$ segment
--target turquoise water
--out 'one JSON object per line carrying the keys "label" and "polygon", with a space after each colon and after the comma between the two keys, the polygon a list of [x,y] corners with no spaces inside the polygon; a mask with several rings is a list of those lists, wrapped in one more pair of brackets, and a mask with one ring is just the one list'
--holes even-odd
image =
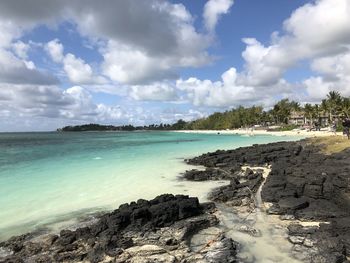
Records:
{"label": "turquoise water", "polygon": [[236,135],[194,134],[167,132],[91,132],[87,133],[4,133],[0,135],[0,240],[15,234],[19,234],[45,226],[62,226],[66,222],[75,217],[100,210],[108,210],[116,207],[120,204],[142,198],[152,198],[161,193],[186,193],[192,195],[205,191],[205,184],[198,183],[189,186],[178,180],[177,176],[190,167],[183,162],[183,158],[191,157],[204,152],[213,151],[217,149],[227,149],[259,143],[299,139],[294,137],[260,136],[248,137]]}

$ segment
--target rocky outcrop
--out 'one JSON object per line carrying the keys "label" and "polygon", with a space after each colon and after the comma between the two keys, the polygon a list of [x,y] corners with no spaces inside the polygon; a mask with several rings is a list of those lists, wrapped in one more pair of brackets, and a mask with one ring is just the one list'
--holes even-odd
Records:
{"label": "rocky outcrop", "polygon": [[[295,219],[303,221],[326,221],[331,223],[311,230],[315,232],[302,234],[290,231],[290,238],[296,253],[304,247],[311,251],[315,249],[315,253],[310,253],[309,262],[344,262],[350,255],[350,231],[349,227],[350,209],[350,149],[331,155],[321,154],[319,146],[312,145],[307,139],[297,142],[282,142],[263,145],[257,145],[226,151],[219,151],[205,154],[187,161],[189,164],[207,166],[206,175],[207,180],[217,179],[217,175],[211,176],[209,171],[220,170],[226,175],[225,179],[231,180],[230,185],[216,189],[211,194],[211,200],[226,202],[228,204],[240,205],[243,199],[237,201],[237,196],[241,195],[245,197],[249,196],[249,190],[255,189],[254,182],[258,185],[261,183],[260,179],[248,179],[243,185],[248,183],[248,188],[242,188],[238,175],[243,165],[256,166],[271,165],[271,171],[262,188],[262,201],[271,203],[268,213],[281,215],[281,219]],[[238,189],[246,189],[247,193]]]}
{"label": "rocky outcrop", "polygon": [[312,262],[346,262],[346,255],[349,250],[350,238],[349,232],[350,230],[350,220],[349,216],[344,218],[334,219],[327,223],[323,223],[318,226],[303,226],[299,224],[291,224],[288,228],[290,241],[294,246],[294,253],[296,257],[302,260],[309,260]]}
{"label": "rocky outcrop", "polygon": [[212,213],[215,207],[212,203],[204,204],[199,204],[198,199],[186,196],[165,194],[149,201],[143,200],[122,205],[112,212],[102,215],[98,222],[86,227],[79,228],[73,231],[69,230],[62,230],[59,235],[50,235],[35,237],[30,234],[14,237],[0,244],[0,262],[7,262],[130,262],[196,262],[187,260],[192,258],[202,262],[235,262],[236,246],[233,240],[226,238],[223,234],[214,239],[200,251],[194,251],[190,249],[190,241],[193,235],[202,229],[215,225],[219,222]]}
{"label": "rocky outcrop", "polygon": [[258,170],[254,170],[247,168],[242,172],[239,166],[230,167],[232,166],[227,167],[223,166],[219,168],[218,167],[214,168],[212,167],[204,170],[199,170],[193,169],[185,172],[183,176],[185,179],[193,181],[218,180],[228,180],[231,182],[229,184],[215,189],[209,193],[209,200],[217,202],[223,202],[232,206],[250,205],[255,202],[255,195],[259,187],[263,181],[263,171],[259,169]]}

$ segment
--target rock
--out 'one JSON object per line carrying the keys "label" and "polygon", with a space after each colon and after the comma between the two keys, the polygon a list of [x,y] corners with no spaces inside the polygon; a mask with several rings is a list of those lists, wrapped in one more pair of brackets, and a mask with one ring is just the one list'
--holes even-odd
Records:
{"label": "rock", "polygon": [[204,258],[205,258],[207,262],[212,263],[218,263],[216,262],[225,263],[229,263],[236,262],[236,257],[237,243],[233,241],[233,240],[222,235],[211,245],[209,247],[207,251],[204,251],[205,255]]}
{"label": "rock", "polygon": [[304,246],[309,247],[313,247],[314,245],[314,241],[313,240],[309,238],[305,238],[304,242],[303,243]]}
{"label": "rock", "polygon": [[274,215],[278,215],[282,214],[281,210],[279,206],[279,205],[274,203],[273,205],[269,207],[266,211],[267,214]]}
{"label": "rock", "polygon": [[[210,168],[220,166],[220,169],[227,170],[234,165],[236,172],[241,165],[256,166],[271,164],[271,171],[262,188],[261,197],[264,202],[271,202],[272,206],[267,209],[267,213],[280,215],[282,220],[291,220],[295,218],[304,221],[332,221],[328,226],[314,227],[289,226],[289,233],[295,245],[296,249],[300,249],[300,257],[313,262],[342,262],[345,255],[350,257],[350,230],[342,223],[342,231],[336,222],[343,218],[350,218],[350,204],[349,200],[350,184],[350,170],[349,166],[350,158],[350,149],[341,152],[329,155],[322,154],[319,147],[310,142],[308,138],[297,142],[282,142],[238,148],[234,150],[220,151],[205,154],[187,161],[191,164],[203,165]],[[261,182],[253,182],[260,177],[249,168],[243,173],[236,173],[236,178],[240,179],[244,178],[247,182],[234,183],[232,187],[216,189],[212,194],[212,200],[223,202],[230,206],[251,206],[252,198]],[[320,251],[319,256],[315,251]],[[303,243],[299,242],[304,239]],[[338,246],[331,245],[333,243]]]}
{"label": "rock", "polygon": [[242,232],[246,233],[254,237],[261,237],[262,235],[260,231],[250,226],[246,225],[242,225],[238,230],[241,232]]}
{"label": "rock", "polygon": [[322,197],[322,185],[314,185],[306,184],[304,190],[304,195],[310,197],[314,198],[318,198]]}
{"label": "rock", "polygon": [[287,214],[283,214],[285,215],[281,215],[280,218],[282,220],[294,220],[295,218],[295,216],[293,215]]}
{"label": "rock", "polygon": [[161,254],[166,253],[166,250],[156,245],[144,245],[142,246],[136,246],[125,250],[125,252],[131,255],[132,257],[137,256],[148,256],[156,254]]}
{"label": "rock", "polygon": [[[188,245],[192,236],[199,231],[217,224],[218,220],[211,212],[215,211],[215,205],[211,203],[199,204],[198,199],[182,195],[172,195],[166,194],[149,201],[141,200],[122,205],[117,209],[101,216],[99,220],[88,226],[74,230],[62,230],[59,236],[51,235],[39,238],[34,238],[30,235],[21,236],[12,238],[0,244],[0,261],[11,262],[99,262],[103,261],[128,262],[178,262],[175,254],[180,258],[186,258],[194,255]],[[219,248],[210,250],[212,254],[207,258],[215,258],[214,253],[218,254],[217,258],[223,258],[224,262],[231,262],[225,260],[236,253],[234,246],[229,247],[223,245]],[[217,242],[226,242],[225,237]],[[205,258],[205,253],[200,257]]]}
{"label": "rock", "polygon": [[303,243],[305,239],[305,237],[303,236],[289,236],[288,239],[291,243],[296,244],[303,244]]}
{"label": "rock", "polygon": [[1,247],[0,248],[0,259],[3,258],[5,258],[13,254],[13,251],[7,248]]}
{"label": "rock", "polygon": [[282,198],[278,203],[281,212],[282,211],[284,213],[293,211],[305,208],[309,206],[309,202],[304,198],[286,197],[288,198]]}

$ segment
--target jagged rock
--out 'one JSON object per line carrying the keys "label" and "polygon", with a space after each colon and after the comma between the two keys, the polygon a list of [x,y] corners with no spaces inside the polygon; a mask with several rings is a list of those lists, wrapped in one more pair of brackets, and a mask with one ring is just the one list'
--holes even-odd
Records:
{"label": "jagged rock", "polygon": [[[200,205],[197,198],[180,195],[172,195],[166,194],[149,201],[141,200],[122,205],[112,212],[104,214],[98,221],[89,226],[72,230],[62,230],[59,236],[51,235],[39,238],[34,238],[30,234],[12,238],[0,244],[0,262],[106,262],[159,262],[170,263],[196,255],[188,246],[191,237],[199,231],[217,224],[218,220],[212,213],[215,209],[215,205],[208,203]],[[213,259],[217,258],[223,262],[234,262],[230,260],[235,258],[236,248],[233,241],[223,236],[214,242],[215,246],[201,253],[201,258]]]}
{"label": "jagged rock", "polygon": [[[267,213],[281,215],[281,218],[290,220],[294,218],[301,220],[316,221],[332,221],[327,227],[297,227],[293,225],[289,227],[289,235],[294,236],[301,236],[305,239],[303,244],[295,244],[296,249],[300,248],[302,252],[301,257],[313,262],[342,262],[345,256],[350,257],[350,230],[342,224],[341,231],[336,221],[350,218],[350,200],[349,196],[350,182],[350,149],[330,155],[322,154],[319,146],[314,145],[306,139],[298,142],[282,142],[238,148],[234,150],[218,151],[201,155],[187,161],[193,165],[203,165],[207,167],[215,167],[220,163],[220,169],[225,170],[229,169],[228,165],[238,167],[243,165],[254,166],[271,165],[271,171],[263,186],[261,194],[263,202],[272,202],[272,206],[267,209]],[[237,174],[238,179],[245,178],[249,181],[225,188],[216,189],[211,194],[212,200],[224,202],[231,206],[240,206],[252,204],[252,195],[257,187],[261,182],[254,184],[253,180],[259,178],[248,168],[245,173]],[[310,249],[309,256],[302,254]],[[335,247],[330,244],[334,242],[339,245]],[[318,256],[315,251],[321,251]],[[290,217],[282,218],[285,214]],[[327,246],[322,239],[328,242]]]}

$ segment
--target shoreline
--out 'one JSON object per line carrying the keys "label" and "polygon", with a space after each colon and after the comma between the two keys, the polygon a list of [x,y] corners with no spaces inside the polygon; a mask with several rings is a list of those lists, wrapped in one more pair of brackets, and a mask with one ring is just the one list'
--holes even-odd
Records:
{"label": "shoreline", "polygon": [[[299,166],[295,172],[304,173],[315,172],[315,167],[308,167],[310,162],[317,162],[316,168],[322,172],[322,177],[327,178],[320,183],[328,182],[327,174],[344,168],[341,161],[346,155],[327,156],[319,155],[316,143],[309,144],[311,139],[305,139],[300,141],[272,143],[245,147],[232,150],[220,150],[187,160],[187,164],[204,166],[205,169],[187,171],[183,176],[188,181],[214,183],[224,180],[228,183],[211,190],[208,194],[210,202],[215,202],[217,209],[211,204],[199,204],[197,198],[164,195],[150,201],[141,200],[122,206],[118,209],[101,216],[107,221],[100,220],[88,226],[74,230],[62,230],[59,235],[48,235],[38,241],[29,234],[12,238],[0,244],[0,259],[5,254],[11,260],[20,257],[58,261],[77,262],[82,258],[87,259],[92,262],[102,262],[102,260],[116,260],[116,262],[137,262],[145,257],[153,262],[173,262],[180,259],[188,259],[190,263],[199,260],[208,260],[214,253],[217,257],[205,262],[234,262],[228,260],[234,260],[263,262],[267,250],[283,262],[292,262],[288,255],[292,253],[296,262],[337,262],[341,258],[345,260],[349,255],[350,249],[343,246],[342,239],[333,239],[333,235],[339,231],[334,222],[341,224],[343,235],[350,237],[350,226],[344,227],[350,215],[343,214],[331,203],[332,197],[325,196],[331,201],[323,202],[323,191],[318,193],[319,179],[311,177],[311,182],[302,177],[297,180],[307,185],[302,188],[308,190],[304,193],[297,193],[299,188],[283,189],[281,194],[276,195],[280,185],[284,184],[280,174],[281,169],[293,169],[294,162],[306,154],[310,158],[302,170]],[[272,231],[280,232],[279,237],[285,243],[283,252],[273,246],[263,246],[271,239],[268,234]],[[115,217],[122,218],[120,213],[126,207],[129,214],[126,226],[119,223],[121,236],[112,231]],[[340,191],[347,189],[341,179],[331,184]],[[244,225],[225,220],[234,215],[239,220],[248,221]],[[320,215],[318,202],[328,205],[328,211],[323,210]],[[170,223],[160,224],[157,218],[162,218]],[[109,240],[114,238],[116,243],[105,242],[105,237]],[[178,234],[185,227],[186,230],[179,239]],[[238,227],[232,234],[228,227]],[[325,164],[323,158],[336,165]],[[283,236],[284,231],[288,231],[288,239]],[[174,204],[181,204],[181,208],[174,208]],[[154,241],[154,235],[158,235],[159,241]],[[254,246],[248,242],[260,241]],[[96,229],[105,228],[107,222],[108,227],[105,231]],[[272,224],[273,228],[265,228],[267,224]],[[270,218],[267,222],[261,220],[265,217]],[[245,246],[240,248],[237,240]],[[218,131],[203,131],[210,134]],[[161,239],[166,233],[167,240]],[[335,243],[337,247],[328,247]],[[267,167],[264,172],[260,167]],[[333,135],[332,140],[339,138]],[[285,249],[290,246],[291,252]],[[334,217],[333,212],[339,213]],[[92,244],[90,238],[95,240]]]}
{"label": "shoreline", "polygon": [[[285,136],[299,136],[307,138],[310,137],[321,137],[334,136],[336,135],[332,132],[328,131],[309,131],[303,130],[281,131],[275,131],[261,130],[241,129],[235,129],[231,130],[174,130],[171,132],[188,133],[209,134],[213,134],[236,135],[243,135],[247,136],[262,135]],[[338,132],[337,131],[336,136],[343,136],[343,132]]]}
{"label": "shoreline", "polygon": [[[285,142],[256,145],[225,151],[204,154],[195,158],[188,160],[189,164],[205,165],[207,168],[204,172],[190,171],[187,176],[189,180],[216,180],[223,177],[232,182],[228,185],[212,191],[210,200],[217,202],[231,211],[238,211],[237,215],[243,215],[244,221],[253,214],[258,214],[261,207],[265,205],[266,209],[262,215],[272,221],[275,217],[277,225],[283,221],[282,227],[287,230],[287,239],[292,248],[290,252],[296,261],[317,263],[326,262],[332,263],[347,262],[350,258],[350,210],[349,179],[350,143],[347,139],[336,136],[325,138],[309,138],[294,142]],[[241,169],[246,166],[258,168],[267,164],[271,164],[271,171],[265,181],[261,180],[261,201],[256,190],[256,180],[260,180],[252,171],[244,175],[248,178],[242,182],[238,182],[242,177]],[[253,235],[259,234],[259,225],[254,221],[243,228],[244,230]],[[257,204],[251,197],[252,192],[256,194]],[[272,237],[270,242],[274,242],[276,237]],[[267,233],[275,231],[272,227]],[[213,171],[223,171],[217,174]],[[279,262],[266,258],[272,262]],[[249,191],[244,191],[247,186]],[[289,260],[280,262],[292,262]]]}

